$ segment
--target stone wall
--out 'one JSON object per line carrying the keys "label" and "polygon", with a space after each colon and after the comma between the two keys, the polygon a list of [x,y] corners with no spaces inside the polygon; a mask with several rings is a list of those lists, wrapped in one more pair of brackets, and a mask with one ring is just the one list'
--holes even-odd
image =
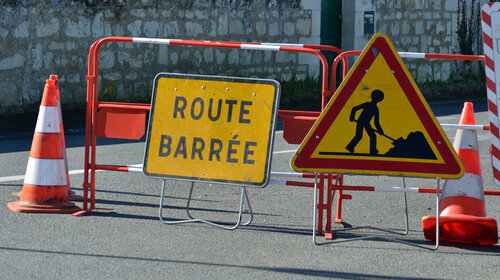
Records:
{"label": "stone wall", "polygon": [[[369,40],[373,34],[365,35],[363,27],[364,12],[369,11],[375,11],[374,2],[371,0],[342,0],[342,50],[363,50]],[[378,16],[378,13],[375,15]]]}
{"label": "stone wall", "polygon": [[[457,24],[458,0],[439,0],[435,1],[425,0],[421,0],[413,1],[413,5],[408,5],[408,1],[400,0],[379,0],[375,2],[378,16],[377,21],[377,31],[386,34],[391,38],[396,49],[400,51],[419,52],[448,54],[459,53],[457,47]],[[433,61],[417,59],[409,59],[404,62],[416,81],[425,81],[444,80],[448,79],[453,68],[454,61]]]}
{"label": "stone wall", "polygon": [[[72,0],[0,0],[0,114],[35,112],[38,108],[45,81],[51,74],[59,74],[63,109],[84,108],[86,97],[87,56],[91,43],[100,38],[110,36],[145,37],[229,41],[247,41],[319,44],[321,0],[138,0]],[[216,75],[227,75],[282,79],[295,72],[302,76],[318,74],[319,64],[316,57],[309,55],[300,55],[281,52],[255,51],[193,47],[113,43],[105,45],[101,51],[99,73],[100,95],[116,101],[147,101],[151,93],[153,77],[159,72],[171,72]]]}
{"label": "stone wall", "polygon": [[[364,29],[364,16],[365,12],[373,11],[375,16],[374,32],[387,34],[398,51],[450,54],[460,54],[457,31],[459,0],[343,0],[342,43],[342,50],[357,49],[363,49],[373,34],[367,34]],[[460,64],[454,61],[411,59],[404,59],[405,64],[414,78],[417,82],[438,81],[448,80],[453,71],[456,71]],[[472,0],[466,0],[468,16],[470,14]],[[477,0],[478,6],[481,7],[488,0]],[[482,54],[482,48],[475,47],[475,54]]]}

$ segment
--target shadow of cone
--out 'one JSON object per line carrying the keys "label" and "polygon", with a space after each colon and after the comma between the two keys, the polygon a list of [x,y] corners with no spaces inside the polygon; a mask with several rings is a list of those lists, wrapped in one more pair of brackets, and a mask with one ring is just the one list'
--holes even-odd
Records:
{"label": "shadow of cone", "polygon": [[38,213],[74,213],[80,209],[73,204],[68,202],[68,186],[65,168],[64,154],[61,136],[57,106],[55,84],[55,80],[46,80],[45,86],[32,144],[20,200],[15,202],[11,202],[7,204],[10,209],[15,212]]}
{"label": "shadow of cone", "polygon": [[71,189],[68,166],[67,162],[66,149],[66,145],[65,138],[63,121],[62,114],[62,110],[60,98],[60,94],[58,81],[58,77],[59,76],[51,74],[49,78],[50,80],[54,80],[55,82],[55,89],[57,106],[60,129],[60,130],[62,142],[63,154],[64,152],[65,169],[68,187],[68,200],[73,201],[83,201],[83,197],[79,195],[78,195],[73,191]]}
{"label": "shadow of cone", "polygon": [[[466,243],[476,243],[485,245],[492,244],[496,244],[498,240],[497,223],[495,219],[487,218],[484,199],[484,192],[478,148],[477,132],[473,130],[458,129],[455,136],[454,147],[463,163],[465,168],[465,173],[462,178],[446,180],[443,187],[443,192],[440,200],[439,215],[439,220],[440,240],[449,242]],[[436,216],[424,216],[422,220],[425,238],[429,240],[435,240],[436,224]],[[471,102],[465,102],[459,124],[471,125],[475,125],[473,106]]]}

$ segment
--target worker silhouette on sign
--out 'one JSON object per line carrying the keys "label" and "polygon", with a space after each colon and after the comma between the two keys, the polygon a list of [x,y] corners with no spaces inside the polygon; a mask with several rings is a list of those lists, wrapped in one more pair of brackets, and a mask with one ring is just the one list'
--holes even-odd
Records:
{"label": "worker silhouette on sign", "polygon": [[[384,99],[384,93],[380,90],[374,90],[371,94],[372,101],[364,103],[354,107],[351,112],[349,121],[353,122],[357,122],[355,135],[346,148],[350,153],[354,153],[354,149],[359,142],[363,136],[363,130],[367,130],[366,131],[370,139],[370,155],[374,155],[378,154],[378,150],[376,148],[376,138],[375,131],[372,127],[370,123],[373,118],[374,120],[374,124],[379,134],[384,135],[384,133],[380,125],[379,120],[379,112],[377,104]],[[363,109],[358,119],[355,119],[356,112],[361,109]]]}

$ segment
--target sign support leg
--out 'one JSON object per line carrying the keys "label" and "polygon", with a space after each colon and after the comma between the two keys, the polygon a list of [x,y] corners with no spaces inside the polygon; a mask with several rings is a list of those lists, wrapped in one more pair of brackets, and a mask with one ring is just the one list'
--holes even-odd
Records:
{"label": "sign support leg", "polygon": [[440,178],[437,178],[437,185],[436,208],[436,240],[435,247],[430,249],[433,250],[437,250],[439,247],[439,224],[439,218],[440,210],[439,212],[440,204]]}
{"label": "sign support leg", "polygon": [[[404,232],[400,233],[402,235],[407,235],[409,232],[409,227],[408,210],[407,197],[407,193],[405,192],[403,192],[404,198],[405,216],[405,226],[406,228]],[[403,188],[406,188],[405,179],[405,178],[403,175],[402,178]]]}
{"label": "sign support leg", "polygon": [[327,175],[323,174],[319,174],[319,186],[318,190],[319,200],[317,200],[318,219],[317,222],[317,235],[323,235],[323,218],[324,210],[327,210],[327,205],[325,205],[324,200],[324,196],[325,190],[324,186],[325,178]]}
{"label": "sign support leg", "polygon": [[[240,205],[239,210],[238,221],[235,225],[231,227],[227,227],[210,221],[206,221],[199,219],[194,218],[191,214],[190,211],[190,204],[194,187],[194,182],[192,182],[190,188],[189,195],[186,207],[186,212],[189,217],[190,218],[194,220],[199,220],[199,221],[219,227],[227,229],[233,229],[237,228],[240,224],[242,225],[249,225],[253,220],[253,213],[250,202],[246,187],[242,187],[241,195],[240,200]],[[245,200],[247,204],[249,209],[249,213],[250,217],[248,221],[242,224],[241,224],[241,220],[243,212],[243,207]]]}
{"label": "sign support leg", "polygon": [[314,181],[313,201],[313,220],[312,232],[313,242],[316,244],[318,244],[316,240],[316,225],[317,207],[317,196],[318,178],[318,173],[313,173],[315,174]]}

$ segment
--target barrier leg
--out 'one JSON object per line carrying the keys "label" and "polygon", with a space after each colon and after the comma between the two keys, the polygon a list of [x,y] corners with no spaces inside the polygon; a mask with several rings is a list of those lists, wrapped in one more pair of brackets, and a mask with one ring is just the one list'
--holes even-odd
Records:
{"label": "barrier leg", "polygon": [[343,195],[344,195],[342,190],[338,190],[337,195],[337,203],[336,212],[335,223],[342,223],[342,200]]}
{"label": "barrier leg", "polygon": [[[407,197],[407,193],[405,192],[403,192],[404,199],[405,217],[405,226],[406,228],[404,232],[399,234],[403,235],[407,235],[409,232],[409,225],[408,212]],[[405,179],[404,175],[402,178],[403,186],[403,188],[406,188]]]}
{"label": "barrier leg", "polygon": [[[95,207],[95,185],[93,186],[90,184],[83,183],[83,209],[80,211],[76,212],[71,215],[76,216],[80,216],[91,212],[95,210],[109,211],[113,211],[115,209],[111,208],[101,208]],[[89,197],[88,193],[90,190],[90,207],[88,207],[88,203]]]}
{"label": "barrier leg", "polygon": [[[343,201],[344,199],[349,200],[353,199],[351,194],[344,194],[342,190],[339,190],[338,193],[337,197],[337,201],[336,214],[335,223],[342,223],[342,209]],[[343,175],[339,174],[338,177],[338,179],[335,185],[340,186],[340,187],[343,186]]]}
{"label": "barrier leg", "polygon": [[321,174],[318,176],[320,177],[319,182],[320,187],[319,190],[319,201],[317,201],[318,214],[318,218],[317,223],[318,221],[317,235],[323,235],[323,212],[325,208],[324,201],[324,179],[325,175]]}
{"label": "barrier leg", "polygon": [[186,206],[186,210],[189,217],[189,219],[170,221],[164,220],[163,216],[164,194],[166,181],[164,178],[162,181],[162,187],[160,199],[159,212],[159,217],[160,221],[166,224],[174,224],[194,222],[199,222],[207,224],[221,228],[229,230],[233,230],[237,228],[241,224],[241,220],[243,213],[243,206],[246,199],[248,205],[251,217],[244,225],[250,224],[253,219],[253,211],[252,211],[247,192],[245,187],[242,187],[238,217],[237,223],[231,226],[226,226],[220,223],[215,222],[207,220],[200,219],[194,218],[192,216],[189,212],[189,207],[194,186],[194,182],[191,183],[191,187],[190,189],[188,201]]}
{"label": "barrier leg", "polygon": [[[334,191],[333,188],[333,182],[332,184],[333,179],[333,175],[328,175],[327,188],[327,209],[326,207],[327,214],[325,230],[325,235],[324,235],[326,239],[330,239],[332,238],[331,234],[332,228],[332,207]],[[338,181],[339,175],[337,175],[336,180],[337,183]]]}

